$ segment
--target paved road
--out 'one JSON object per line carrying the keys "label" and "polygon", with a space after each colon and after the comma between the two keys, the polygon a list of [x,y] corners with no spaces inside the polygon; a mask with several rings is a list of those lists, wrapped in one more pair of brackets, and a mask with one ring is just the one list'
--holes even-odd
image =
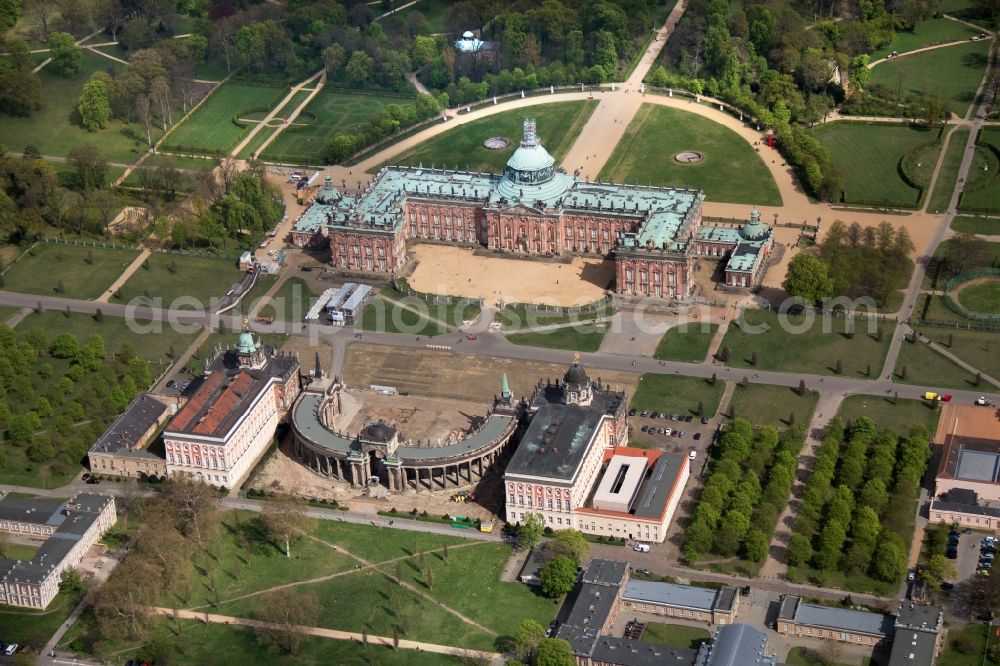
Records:
{"label": "paved road", "polygon": [[[583,364],[594,369],[606,369],[626,372],[672,374],[708,378],[715,374],[721,379],[738,381],[746,377],[749,383],[797,387],[802,379],[808,389],[845,394],[886,395],[896,393],[902,398],[920,398],[925,390],[938,388],[893,383],[889,378],[870,380],[850,377],[726,368],[709,363],[686,363],[656,360],[645,356],[620,355],[597,352],[580,354]],[[217,330],[221,321],[230,330],[237,330],[243,322],[240,315],[222,316],[203,311],[187,310],[172,310],[112,303],[105,304],[53,296],[40,296],[0,291],[0,306],[35,307],[39,304],[46,309],[63,311],[68,307],[71,311],[93,314],[99,306],[105,316],[139,317],[153,321],[145,328],[156,329],[156,323],[182,325],[195,324]],[[557,360],[560,352],[542,348],[513,345],[500,333],[495,331],[478,332],[476,341],[467,341],[462,333],[451,333],[429,338],[406,334],[365,332],[357,340],[380,345],[423,350],[430,344],[450,346],[452,354],[496,357],[550,363]],[[256,331],[281,333],[337,343],[348,344],[356,340],[354,330],[349,328],[276,322],[268,326],[255,326]],[[958,402],[970,403],[982,394],[1000,402],[1000,394],[947,389]],[[892,343],[897,351],[903,332],[897,332]],[[905,302],[911,307],[917,295],[909,291]],[[566,351],[565,360],[569,364],[572,352]]]}

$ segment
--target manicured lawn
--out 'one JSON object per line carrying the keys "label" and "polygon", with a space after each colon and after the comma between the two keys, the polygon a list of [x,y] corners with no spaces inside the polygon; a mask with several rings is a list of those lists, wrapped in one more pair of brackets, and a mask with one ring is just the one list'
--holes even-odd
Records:
{"label": "manicured lawn", "polygon": [[[651,104],[643,104],[600,173],[600,179],[621,182],[649,184],[682,188],[703,188],[708,201],[769,205],[781,205],[781,198],[772,176],[762,160],[747,141],[728,128],[697,114]],[[682,164],[674,159],[675,154],[687,150],[698,151],[704,157],[696,164]],[[579,165],[566,165],[568,172]]]}
{"label": "manicured lawn", "polygon": [[950,226],[953,231],[970,233],[984,235],[1000,235],[1000,217],[982,217],[961,216],[953,218]]}
{"label": "manicured lawn", "polygon": [[[178,604],[182,607],[198,607],[229,599],[278,585],[315,578],[351,569],[356,561],[312,539],[302,537],[291,544],[291,558],[286,557],[283,549],[266,539],[259,522],[259,514],[247,511],[231,511],[224,514],[221,523],[212,539],[212,550],[198,550],[188,563],[188,569],[177,579],[187,582],[165,594],[164,605]],[[245,536],[246,548],[240,546],[239,540],[241,532]]]}
{"label": "manicured lawn", "polygon": [[968,129],[963,127],[955,130],[951,133],[944,159],[932,194],[928,204],[928,211],[933,212],[943,211],[947,208],[956,185],[959,169],[969,136]]}
{"label": "manicured lawn", "polygon": [[957,303],[968,310],[979,313],[990,314],[1000,313],[1000,279],[993,279],[964,287],[958,294]]}
{"label": "manicured lawn", "polygon": [[[338,133],[352,133],[363,123],[371,118],[387,105],[412,106],[415,99],[408,97],[381,95],[370,95],[344,91],[324,91],[318,93],[303,110],[293,126],[286,128],[279,137],[266,148],[262,157],[269,159],[306,164],[322,163],[321,154],[327,139]],[[296,106],[291,104],[286,107],[289,114]]]}
{"label": "manicured lawn", "polygon": [[[419,11],[427,21],[431,33],[439,33],[445,30],[444,23],[444,19],[447,12],[452,3],[448,0],[418,0],[420,1],[405,10],[401,17],[405,23],[410,13]],[[379,8],[378,13],[384,13],[384,10]]]}
{"label": "manicured lawn", "polygon": [[[320,539],[326,542],[335,544],[352,554],[374,563],[413,556],[422,551],[426,553],[443,547],[470,543],[469,540],[460,537],[379,527],[371,527],[336,521],[325,520],[319,522],[314,533]],[[404,498],[399,498],[394,505],[400,512],[406,512],[408,508]]]}
{"label": "manicured lawn", "polygon": [[851,395],[844,399],[837,414],[843,418],[846,424],[861,416],[866,416],[872,419],[879,428],[890,428],[899,435],[906,436],[912,425],[921,424],[927,427],[930,432],[934,432],[941,412],[923,400],[895,399],[887,394],[886,396]]}
{"label": "manicured lawn", "polygon": [[[300,594],[314,594],[318,599],[321,611],[315,622],[317,626],[391,637],[394,626],[400,629],[401,638],[451,645],[492,649],[493,636],[477,629],[437,606],[434,602],[396,584],[379,571],[364,569],[322,582],[298,586],[293,589]],[[217,612],[245,617],[253,615],[266,600],[260,597],[252,597],[248,599],[222,604]]]}
{"label": "manicured lawn", "polygon": [[[373,663],[385,666],[459,666],[465,662],[457,658],[446,655],[403,649],[395,651],[389,646],[381,646],[370,643],[367,647],[358,642],[307,636],[302,636],[297,655],[272,651],[260,646],[252,628],[222,624],[203,624],[194,620],[176,620],[169,618],[160,618],[155,623],[149,643],[167,651],[161,653],[145,649],[128,650],[115,654],[120,663],[129,658],[141,657],[179,666],[228,666],[232,664],[270,664],[296,666],[307,664],[341,664],[347,666],[368,666]],[[79,636],[69,645],[73,652],[92,654],[95,637],[89,630],[95,625],[86,612],[77,625],[84,624],[79,632],[75,624],[69,635]]]}
{"label": "manicured lawn", "polygon": [[685,413],[696,414],[699,402],[704,406],[704,416],[714,416],[724,391],[724,382],[720,380],[713,385],[709,380],[682,376],[648,373],[642,374],[629,408],[641,411],[645,410],[672,413]]}
{"label": "manicured lawn", "polygon": [[196,112],[170,135],[165,143],[168,148],[179,150],[198,149],[212,153],[217,150],[225,152],[234,147],[251,130],[253,123],[240,127],[233,120],[254,109],[263,108],[271,109],[286,93],[287,89],[257,84],[226,83],[212,93]]}
{"label": "manicured lawn", "polygon": [[876,662],[870,658],[866,658],[855,665],[847,662],[831,662],[817,650],[799,646],[791,649],[785,662],[785,666],[873,666]]}
{"label": "manicured lawn", "polygon": [[[570,101],[547,104],[507,111],[476,120],[443,133],[400,155],[390,158],[391,163],[443,167],[501,172],[506,162],[519,144],[522,134],[522,123],[527,116],[536,119],[538,134],[545,148],[554,158],[557,166],[576,139],[580,131],[597,105],[598,101]],[[500,135],[509,141],[509,146],[502,150],[489,150],[483,144],[484,140]]]}
{"label": "manicured lawn", "polygon": [[[935,342],[944,346],[953,354],[967,363],[994,377],[1000,376],[1000,334],[970,330],[953,330],[935,327],[917,327],[920,333]],[[949,336],[953,346],[948,349]]]}
{"label": "manicured lawn", "polygon": [[818,400],[818,392],[807,390],[804,396],[799,395],[796,389],[782,386],[751,384],[745,387],[736,385],[730,404],[730,413],[735,413],[735,418],[744,418],[756,425],[765,425],[774,424],[780,428],[790,425],[794,413],[794,424],[809,424]]}
{"label": "manicured lawn", "polygon": [[705,360],[711,341],[718,328],[714,323],[707,326],[700,325],[683,325],[670,328],[661,339],[654,354],[655,359],[700,363]]}
{"label": "manicured lawn", "polygon": [[[844,318],[831,318],[827,323],[829,332],[824,332],[824,319],[816,318],[810,326],[803,315],[783,315],[767,310],[745,310],[741,324],[730,325],[719,351],[728,347],[730,354],[727,365],[741,368],[822,374],[835,374],[837,361],[841,360],[844,376],[865,377],[869,364],[874,375],[880,370],[890,342],[890,330],[885,327],[882,342],[875,341],[875,334],[869,334],[867,319],[855,320],[853,340],[847,337]],[[755,351],[757,355],[757,366],[750,364]]]}
{"label": "manicured lawn", "polygon": [[[200,330],[200,326],[186,324],[177,330],[169,325],[154,322],[136,321],[134,328],[129,326],[124,318],[105,316],[103,321],[98,321],[91,315],[75,313],[67,317],[63,311],[45,311],[41,313],[31,312],[17,327],[17,333],[26,333],[36,327],[44,329],[51,338],[63,332],[71,333],[80,340],[86,340],[92,333],[101,335],[109,351],[117,351],[125,341],[132,345],[138,356],[153,362],[171,362],[185,350]],[[159,374],[154,366],[153,375]]]}
{"label": "manicured lawn", "polygon": [[4,605],[0,605],[0,625],[3,629],[3,642],[25,644],[36,649],[41,648],[69,615],[78,602],[78,598],[65,592],[60,592],[44,611],[38,611],[23,609],[17,609]]}
{"label": "manicured lawn", "polygon": [[[416,587],[477,622],[501,635],[512,636],[520,622],[525,619],[532,619],[546,627],[559,610],[558,603],[543,597],[532,588],[519,583],[500,582],[499,578],[513,549],[508,544],[483,543],[467,547],[450,549],[446,560],[441,552],[425,557],[423,567],[417,557],[406,561],[402,568],[404,577]],[[387,573],[395,575],[395,565],[381,567]],[[433,585],[428,586],[427,565],[431,568]]]}
{"label": "manicured lawn", "polygon": [[998,156],[1000,156],[1000,129],[993,127],[983,128],[979,138],[979,143],[970,168],[967,185],[968,191],[963,194],[959,207],[963,209],[988,211],[993,212],[1000,211],[1000,170],[997,165]]}
{"label": "manicured lawn", "polygon": [[564,313],[556,310],[549,311],[523,306],[513,306],[497,310],[494,315],[494,321],[500,322],[502,331],[515,331],[526,328],[591,321],[595,319],[609,317],[614,314],[614,308],[609,306],[587,311],[572,310]]}
{"label": "manicured lawn", "polygon": [[[234,261],[228,258],[203,257],[167,254],[154,254],[147,259],[147,264],[139,268],[120,289],[120,298],[114,299],[115,302],[126,303],[138,298],[162,298],[162,307],[189,309],[209,309],[213,299],[222,298],[243,276]],[[182,301],[174,303],[182,297],[187,297]]]}
{"label": "manicured lawn", "polygon": [[990,41],[984,40],[930,51],[897,59],[880,64],[871,70],[871,83],[881,83],[893,89],[915,97],[934,95],[939,96],[957,116],[964,116],[980,82],[986,65],[986,56]]}
{"label": "manicured lawn", "polygon": [[[90,300],[98,297],[114,282],[140,253],[133,250],[109,249],[71,245],[41,243],[17,260],[3,276],[5,290],[51,296],[58,296]],[[63,291],[58,290],[61,282]]]}
{"label": "manicured lawn", "polygon": [[377,297],[365,308],[358,326],[361,330],[400,333],[405,333],[423,337],[431,337],[447,332],[446,328],[428,319],[425,312],[421,314],[399,306],[383,297]]}
{"label": "manicured lawn", "polygon": [[[57,74],[52,67],[45,67],[38,75],[42,83],[44,99],[41,109],[28,117],[5,116],[0,124],[0,142],[12,151],[21,152],[28,145],[35,145],[43,155],[66,156],[72,146],[90,142],[98,146],[109,162],[133,162],[137,157],[135,137],[141,137],[140,152],[145,150],[145,129],[133,124],[130,129],[121,121],[111,120],[105,129],[90,133],[79,124],[77,107],[83,86],[92,74],[98,71],[107,71],[109,67],[119,73],[124,66],[91,52],[83,50],[81,71],[70,79]],[[154,129],[152,133],[154,142],[162,132]]]}
{"label": "manicured lawn", "polygon": [[606,323],[593,324],[586,324],[542,331],[510,334],[506,336],[508,341],[517,345],[540,347],[555,349],[563,349],[586,352],[594,352],[599,349],[608,328]]}
{"label": "manicured lawn", "polygon": [[[930,45],[953,41],[966,40],[979,33],[965,25],[945,18],[932,18],[923,22],[914,30],[901,30],[894,33],[892,41],[872,54],[872,61],[877,60],[885,57],[894,51],[898,51],[900,54]],[[884,63],[875,68],[882,67]]]}
{"label": "manicured lawn", "polygon": [[27,562],[33,558],[39,547],[20,543],[7,543],[3,548],[3,557],[13,560],[21,560]]}
{"label": "manicured lawn", "polygon": [[[915,206],[921,193],[902,180],[899,174],[899,163],[905,155],[925,144],[937,140],[937,134],[925,129],[907,125],[869,124],[856,122],[841,121],[822,125],[812,132],[830,151],[831,160],[844,176],[844,200],[848,203],[881,204]],[[920,166],[932,173],[934,166],[933,160]]]}
{"label": "manicured lawn", "polygon": [[[949,238],[938,245],[929,263],[921,286],[922,290],[942,290],[951,275],[944,273],[941,269],[941,262],[945,258],[953,241]],[[1000,242],[991,242],[983,241],[978,244],[981,251],[981,258],[977,260],[976,267],[981,266],[987,267],[996,265],[1000,265]]]}
{"label": "manicured lawn", "polygon": [[702,628],[676,624],[648,623],[641,636],[643,642],[658,644],[679,648],[697,650],[700,645],[710,639],[710,632]]}
{"label": "manicured lawn", "polygon": [[[999,662],[987,657],[983,660],[988,645],[997,640],[996,635],[990,635],[990,629],[986,624],[968,624],[960,629],[954,628],[950,630],[945,641],[945,647],[936,662],[937,666],[964,666],[968,664],[985,664],[991,666],[997,666]],[[962,652],[956,647],[966,643],[971,645],[978,644],[979,649],[971,653]]]}
{"label": "manicured lawn", "polygon": [[809,566],[788,567],[789,582],[800,583],[805,582],[827,588],[842,590],[846,592],[866,593],[881,596],[887,596],[898,589],[899,582],[887,582],[871,578],[863,574],[848,574],[840,570],[831,571],[823,573],[816,570]]}
{"label": "manicured lawn", "polygon": [[[924,386],[931,390],[949,388],[972,390],[975,382],[974,374],[967,371],[944,356],[931,349],[928,345],[920,342],[914,343],[903,341],[894,372],[894,379],[899,382]],[[905,366],[905,379],[900,376]],[[990,386],[984,382],[983,387]]]}
{"label": "manicured lawn", "polygon": [[[316,293],[307,282],[297,277],[293,277],[286,280],[271,299],[259,310],[259,316],[264,317],[272,316],[277,320],[289,322],[302,321],[309,308],[315,300]],[[258,277],[258,283],[248,295],[244,297],[243,309],[248,313],[255,303],[264,293],[254,294],[260,285],[270,288],[274,283],[272,279],[262,280]]]}

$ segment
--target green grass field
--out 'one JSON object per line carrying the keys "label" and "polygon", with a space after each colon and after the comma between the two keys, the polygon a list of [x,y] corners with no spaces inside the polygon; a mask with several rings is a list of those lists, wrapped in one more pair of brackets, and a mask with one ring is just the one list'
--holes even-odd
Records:
{"label": "green grass field", "polygon": [[711,636],[709,631],[703,628],[684,625],[657,623],[648,623],[640,637],[643,642],[658,644],[678,648],[697,650],[701,644],[708,641]]}
{"label": "green grass field", "polygon": [[[120,289],[120,297],[113,302],[128,303],[134,299],[151,297],[162,299],[162,307],[179,307],[183,309],[207,309],[214,298],[222,298],[243,276],[235,262],[227,258],[202,257],[166,254],[154,254],[147,259],[148,267],[140,267]],[[184,301],[171,304],[185,296]]]}
{"label": "green grass field", "polygon": [[667,375],[652,373],[646,373],[641,376],[630,405],[631,409],[673,413],[696,414],[699,402],[704,406],[704,416],[713,416],[717,411],[724,389],[724,382],[720,379],[713,385],[709,380],[675,375]]}
{"label": "green grass field", "polygon": [[[239,152],[239,157],[246,159],[257,154],[261,146],[268,140],[270,136],[278,131],[281,127],[273,125],[281,118],[285,118],[291,115],[296,108],[308,98],[312,91],[303,89],[295,93],[272,122],[257,132],[253,139]],[[263,120],[268,112],[256,111],[245,115],[242,117]],[[296,126],[308,124],[312,120],[300,115],[295,122]]]}
{"label": "green grass field", "polygon": [[49,638],[66,619],[78,602],[78,598],[65,592],[60,592],[44,611],[16,609],[6,605],[0,606],[0,625],[3,629],[3,642],[25,644],[37,650],[44,646]]}
{"label": "green grass field", "polygon": [[[420,12],[427,21],[431,33],[439,33],[445,30],[444,22],[445,16],[452,4],[451,0],[419,0],[418,2],[405,10],[401,17],[405,23],[412,12]],[[383,10],[379,9],[379,13],[383,13]]]}
{"label": "green grass field", "polygon": [[953,113],[961,117],[965,114],[983,75],[986,64],[986,56],[990,41],[984,40],[930,51],[882,63],[871,70],[871,83],[880,83],[894,90],[916,97],[935,95],[944,100]]}
{"label": "green grass field", "polygon": [[[126,163],[134,161],[145,148],[145,129],[135,125],[131,126],[134,136],[143,138],[137,153],[136,139],[126,134],[127,126],[119,120],[111,120],[105,129],[90,133],[79,124],[77,107],[83,86],[92,74],[98,71],[107,71],[109,66],[117,72],[124,67],[99,55],[83,50],[81,72],[70,78],[61,77],[49,66],[38,72],[43,87],[44,101],[41,109],[29,117],[5,116],[0,124],[0,142],[12,151],[21,152],[28,145],[35,145],[43,155],[66,156],[72,146],[90,142],[98,146],[108,161]],[[154,142],[162,132],[154,128],[152,133]]]}
{"label": "green grass field", "polygon": [[[992,212],[1000,212],[1000,171],[997,167],[997,159],[1000,154],[1000,128],[988,127],[982,130],[979,139],[979,144],[971,166],[967,186],[970,190],[963,195],[959,205],[959,209],[984,210]],[[984,165],[988,167],[988,171],[983,170]],[[990,233],[999,233],[994,230]]]}
{"label": "green grass field", "polygon": [[[919,191],[903,181],[898,172],[899,164],[903,156],[924,144],[935,141],[937,134],[925,129],[903,125],[871,124],[852,122],[834,122],[820,126],[812,132],[829,149],[832,163],[844,174],[844,198],[846,203],[862,203],[881,205],[886,201],[891,205],[915,206],[918,202]],[[934,163],[930,162],[923,165],[929,172],[933,171]]]}
{"label": "green grass field", "polygon": [[[940,243],[936,248],[921,285],[921,290],[942,290],[951,275],[941,270],[941,263],[948,253],[953,241],[949,239]],[[1000,242],[992,242],[984,241],[979,244],[981,255],[977,260],[977,266],[989,266],[1000,265]]]}
{"label": "green grass field", "polygon": [[[600,180],[689,188],[703,187],[708,201],[769,205],[781,205],[781,197],[771,174],[752,146],[733,131],[700,115],[651,104],[643,104],[600,173]],[[702,154],[703,160],[694,164],[680,164],[673,156],[684,150],[695,150]],[[566,165],[568,172],[578,165]]]}
{"label": "green grass field", "polygon": [[[38,314],[32,312],[17,326],[18,333],[25,333],[35,327],[43,328],[51,338],[63,332],[70,332],[79,339],[84,340],[92,334],[100,334],[105,341],[108,350],[117,350],[125,342],[130,343],[139,356],[153,362],[170,362],[182,353],[193,340],[200,328],[196,325],[184,324],[191,331],[177,330],[167,324],[138,320],[134,322],[136,330],[132,330],[124,318],[106,316],[99,323],[93,316],[85,314],[73,314],[68,317],[61,311],[45,311]],[[154,366],[153,375],[159,373]]]}
{"label": "green grass field", "polygon": [[374,299],[365,309],[360,322],[355,325],[362,330],[372,331],[410,334],[423,337],[432,337],[446,332],[448,328],[428,319],[426,311],[416,312],[399,306],[392,302],[380,296]]}
{"label": "green grass field", "polygon": [[950,227],[953,231],[985,235],[1000,235],[1000,217],[991,217],[955,216],[952,221]]}
{"label": "green grass field", "polygon": [[979,313],[992,314],[1000,313],[1000,280],[994,279],[963,287],[957,296],[958,304],[970,311]]}
{"label": "green grass field", "polygon": [[168,137],[164,147],[177,150],[196,149],[212,152],[217,150],[225,152],[233,148],[252,128],[252,124],[242,127],[234,123],[232,119],[257,108],[266,107],[270,109],[287,94],[287,89],[256,84],[226,83],[212,93],[210,97],[180,126]]}
{"label": "green grass field", "polygon": [[[546,104],[503,112],[469,122],[432,138],[418,146],[389,160],[393,163],[443,167],[501,172],[506,162],[520,143],[524,118],[529,117],[536,119],[538,133],[545,148],[555,159],[557,166],[572,144],[597,105],[598,101],[571,101]],[[503,136],[510,142],[508,148],[503,150],[491,150],[484,147],[483,142],[493,136]]]}
{"label": "green grass field", "polygon": [[[945,389],[956,389],[973,390],[975,375],[956,364],[948,358],[938,353],[922,342],[912,343],[904,341],[899,353],[894,373],[895,382],[925,386],[930,390]],[[990,385],[983,381],[984,390]],[[905,377],[902,376],[905,368]]]}
{"label": "green grass field", "polygon": [[927,206],[928,211],[933,212],[943,211],[947,208],[956,185],[959,170],[968,139],[969,133],[967,128],[961,127],[956,129],[951,133],[949,141],[933,192]]}
{"label": "green grass field", "polygon": [[[872,61],[884,58],[894,51],[904,53],[930,45],[953,41],[966,40],[978,33],[967,26],[958,22],[943,18],[932,18],[922,22],[915,30],[901,30],[894,33],[890,43],[875,51],[871,57]],[[880,64],[875,68],[884,66]]]}
{"label": "green grass field", "polygon": [[[310,123],[301,127],[297,125],[287,128],[264,151],[263,158],[296,163],[315,164],[320,162],[323,148],[328,138],[340,132],[351,133],[389,104],[413,106],[413,98],[384,95],[372,95],[342,91],[321,91],[309,102],[296,122]],[[295,107],[289,106],[289,112]]]}
{"label": "green grass field", "polygon": [[[4,289],[17,292],[91,300],[100,297],[139,255],[139,251],[57,244],[41,243],[22,256],[3,276]],[[63,290],[59,291],[60,282]]]}
{"label": "green grass field", "polygon": [[[273,317],[278,321],[293,322],[302,321],[309,308],[315,300],[317,294],[305,280],[295,277],[286,280],[270,300],[264,302],[257,314],[262,317]],[[248,312],[263,295],[263,291],[259,294],[254,293],[260,287],[270,288],[275,282],[270,279],[263,280],[259,277],[257,283],[252,291],[244,297],[243,306],[244,312]]]}
{"label": "green grass field", "polygon": [[795,424],[809,424],[818,400],[818,395],[815,391],[807,390],[804,396],[799,395],[797,390],[789,387],[758,384],[751,384],[745,387],[737,385],[731,399],[729,412],[737,418],[746,419],[756,425],[775,425],[781,428]]}
{"label": "green grass field", "polygon": [[667,360],[700,363],[704,361],[712,339],[718,329],[718,325],[710,324],[706,327],[698,324],[671,327],[664,335],[659,342],[653,357],[660,360]]}
{"label": "green grass field", "polygon": [[541,331],[510,334],[506,336],[509,342],[518,345],[587,352],[594,352],[598,350],[608,329],[608,324],[604,323],[585,324]]}
{"label": "green grass field", "polygon": [[[836,364],[840,359],[844,376],[865,377],[869,363],[875,376],[881,368],[890,342],[891,332],[887,327],[880,343],[868,332],[867,320],[859,319],[855,322],[855,336],[850,340],[845,332],[845,321],[841,318],[831,318],[828,322],[829,332],[824,332],[824,319],[816,318],[810,326],[803,316],[784,315],[764,310],[745,310],[742,318],[747,328],[735,324],[730,326],[720,348],[729,347],[730,356],[727,365],[740,368],[823,374],[835,374]],[[755,367],[751,362],[756,351],[758,363]],[[781,320],[788,322],[783,327]]]}
{"label": "green grass field", "polygon": [[875,666],[876,662],[870,658],[865,658],[861,661],[856,663],[851,663],[844,661],[830,661],[820,650],[803,647],[792,647],[785,662],[785,666]]}
{"label": "green grass field", "polygon": [[931,340],[948,348],[949,338],[953,346],[947,350],[969,364],[994,377],[1000,376],[1000,354],[996,353],[1000,345],[1000,337],[995,333],[983,332],[971,330],[952,330],[944,328],[930,327],[916,327],[920,333]]}
{"label": "green grass field", "polygon": [[19,543],[8,543],[3,546],[2,556],[8,559],[15,560],[21,560],[26,562],[32,559],[38,550],[39,546]]}
{"label": "green grass field", "polygon": [[[991,635],[987,625],[975,623],[967,625],[961,629],[957,628],[950,630],[945,640],[945,647],[936,662],[937,666],[965,666],[969,664],[977,664],[989,666],[996,666],[1000,663],[986,656],[987,645],[999,640],[995,635]],[[978,649],[971,653],[966,652],[958,647],[967,644],[973,646],[978,645]]]}
{"label": "green grass field", "polygon": [[494,321],[499,322],[503,331],[515,331],[527,328],[591,321],[598,319],[612,316],[615,312],[613,306],[608,306],[586,311],[572,311],[565,313],[554,311],[550,313],[544,309],[539,309],[518,305],[497,310],[494,314]]}
{"label": "green grass field", "polygon": [[897,434],[905,436],[912,425],[919,424],[925,425],[930,432],[934,432],[941,413],[922,400],[896,399],[888,395],[882,396],[853,395],[846,397],[837,413],[847,424],[860,416],[866,416],[872,419],[879,428],[892,428]]}

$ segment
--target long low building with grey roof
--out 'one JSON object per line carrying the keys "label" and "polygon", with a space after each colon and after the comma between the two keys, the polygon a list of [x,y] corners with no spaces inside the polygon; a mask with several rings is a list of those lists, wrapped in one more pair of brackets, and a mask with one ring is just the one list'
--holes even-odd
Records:
{"label": "long low building with grey roof", "polygon": [[555,160],[542,146],[534,120],[524,120],[523,137],[501,174],[418,166],[386,166],[356,195],[338,191],[328,176],[311,207],[295,222],[290,236],[293,244],[304,247],[329,245],[332,266],[346,271],[401,274],[407,262],[407,242],[424,240],[491,249],[500,253],[545,256],[573,253],[615,257],[616,264],[615,290],[618,294],[683,299],[692,294],[694,262],[698,256],[726,259],[725,282],[730,286],[751,287],[759,283],[772,245],[772,231],[754,210],[748,223],[738,227],[702,227],[702,210],[705,192],[685,189],[583,181],[556,168]]}
{"label": "long low building with grey roof", "polygon": [[630,610],[721,625],[733,622],[738,608],[739,596],[735,587],[722,586],[717,589],[687,585],[654,581],[632,580],[626,585],[621,597],[623,606]]}
{"label": "long low building with grey roof", "polygon": [[163,477],[167,475],[165,458],[150,451],[148,447],[156,433],[171,413],[168,405],[147,393],[140,393],[92,446],[87,454],[91,473],[127,478]]}
{"label": "long low building with grey roof", "polygon": [[65,501],[42,498],[15,498],[8,496],[0,497],[0,532],[4,532],[44,540],[29,561],[0,558],[0,603],[38,609],[45,608],[57,594],[63,571],[67,568],[79,564],[89,549],[117,522],[114,497],[87,493],[81,493]]}

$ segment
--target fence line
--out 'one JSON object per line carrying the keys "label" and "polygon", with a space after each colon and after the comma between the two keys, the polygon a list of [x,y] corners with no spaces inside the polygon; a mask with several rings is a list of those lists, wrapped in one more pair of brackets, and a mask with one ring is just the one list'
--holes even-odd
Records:
{"label": "fence line", "polygon": [[943,300],[946,306],[954,313],[966,319],[973,321],[1000,324],[1000,314],[989,314],[973,312],[963,307],[951,297],[951,292],[955,287],[964,282],[981,277],[995,277],[1000,276],[1000,268],[993,268],[983,267],[974,269],[955,275],[948,280],[943,291]]}

